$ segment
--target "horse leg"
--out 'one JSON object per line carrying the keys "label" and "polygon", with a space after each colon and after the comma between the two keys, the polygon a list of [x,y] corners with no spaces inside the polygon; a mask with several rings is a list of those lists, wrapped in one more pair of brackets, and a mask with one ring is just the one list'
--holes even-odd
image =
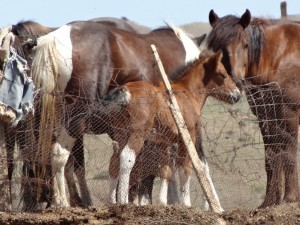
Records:
{"label": "horse leg", "polygon": [[[139,134],[130,137],[128,142],[122,150],[120,154],[120,158],[119,179],[119,183],[117,195],[117,202],[123,204],[127,204],[128,202],[129,184],[130,174],[135,163],[136,158],[137,156],[140,152],[143,146],[144,142],[143,135],[140,134],[142,133],[137,133]],[[130,147],[130,146],[134,146],[135,147]]]}
{"label": "horse leg", "polygon": [[16,131],[17,130],[6,127],[4,127],[5,141],[6,154],[7,166],[7,170],[9,185],[9,204],[8,208],[11,209],[12,207],[12,176],[14,168],[14,153],[16,137]]}
{"label": "horse leg", "polygon": [[81,195],[82,202],[83,206],[91,206],[92,202],[90,192],[88,188],[86,180],[85,167],[84,147],[83,144],[83,136],[79,136],[81,137],[77,138],[74,147],[73,146],[72,151],[74,158],[74,170],[75,174],[77,177]]}
{"label": "horse leg", "polygon": [[297,157],[298,134],[298,131],[299,117],[295,114],[291,114],[293,115],[286,115],[288,119],[289,118],[294,118],[296,119],[287,121],[288,126],[287,124],[286,128],[287,128],[285,136],[288,136],[287,141],[285,146],[285,153],[283,159],[283,170],[285,181],[284,186],[285,184],[285,193],[283,197],[283,202],[294,202],[299,201],[299,185],[298,180]]}
{"label": "horse leg", "polygon": [[70,153],[71,152],[67,149],[72,149],[75,143],[75,139],[70,136],[65,128],[63,128],[57,139],[57,142],[54,143],[52,147],[53,151],[52,166],[52,172],[54,180],[53,181],[53,191],[52,206],[68,207],[69,205],[66,194],[65,187],[65,178],[64,174],[65,166],[68,160]]}
{"label": "horse leg", "polygon": [[[295,115],[289,114],[286,109],[286,118],[290,118],[281,121],[276,124],[270,124],[266,125],[267,122],[261,123],[261,129],[264,141],[266,154],[265,158],[267,178],[267,182],[266,195],[264,200],[260,207],[261,208],[279,204],[283,202],[294,202],[299,200],[299,188],[297,170],[297,151],[298,125],[298,118],[295,118]],[[281,183],[283,183],[283,188]]]}
{"label": "horse leg", "polygon": [[74,146],[68,159],[65,169],[65,176],[69,192],[70,198],[70,205],[73,207],[80,206],[82,202],[82,201],[77,190],[76,184],[75,181],[73,174],[74,174],[74,161],[75,161],[73,153]]}
{"label": "horse leg", "polygon": [[[71,154],[68,160],[65,171],[65,174],[68,187],[70,196],[70,202],[71,206],[80,206],[84,207],[92,205],[92,202],[89,190],[86,182],[85,169],[84,151],[83,144],[83,136],[81,136],[76,139],[74,147],[72,149]],[[78,192],[74,178],[73,174],[74,172],[77,177],[78,181],[81,195],[81,198]]]}
{"label": "horse leg", "polygon": [[139,202],[139,204],[140,206],[152,204],[152,196],[153,186],[155,178],[155,176],[154,175],[150,175],[143,179],[140,186],[138,190]]}
{"label": "horse leg", "polygon": [[173,204],[178,203],[180,202],[179,197],[178,187],[177,178],[176,174],[177,176],[176,160],[178,152],[178,144],[173,144],[171,147],[170,151],[170,155],[169,162],[172,172],[171,180],[170,178],[169,181],[167,197],[167,204]]}
{"label": "horse leg", "polygon": [[172,170],[170,166],[168,165],[164,165],[160,170],[161,183],[160,190],[159,198],[159,202],[164,205],[167,205],[168,201],[168,191],[169,181],[171,178],[172,174]]}
{"label": "horse leg", "polygon": [[117,195],[118,181],[118,175],[120,160],[120,152],[118,142],[113,141],[113,153],[110,160],[109,168],[110,184],[108,200],[109,203],[114,204],[117,202],[116,195]]}
{"label": "horse leg", "polygon": [[180,185],[180,201],[183,205],[187,206],[191,206],[190,193],[190,183],[192,171],[191,163],[188,163],[191,165],[184,163],[184,165],[179,166],[178,170]]}

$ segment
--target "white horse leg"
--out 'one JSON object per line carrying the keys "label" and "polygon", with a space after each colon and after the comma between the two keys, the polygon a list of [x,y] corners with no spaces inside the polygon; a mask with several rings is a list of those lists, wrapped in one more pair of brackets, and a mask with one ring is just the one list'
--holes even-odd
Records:
{"label": "white horse leg", "polygon": [[110,178],[110,184],[109,191],[108,202],[112,204],[116,204],[116,196],[118,184],[119,179],[117,178]]}
{"label": "white horse leg", "polygon": [[[208,164],[205,158],[203,161],[204,165],[204,169],[206,174],[206,178],[207,177],[211,187],[212,187],[212,192],[214,196],[214,197],[216,200],[218,205],[221,207],[221,205],[219,199],[219,198],[216,191],[210,175]],[[207,201],[208,200],[205,200],[204,207],[204,209],[208,211],[209,207],[209,205]],[[225,211],[222,208],[220,209],[223,211]]]}
{"label": "white horse leg", "polygon": [[167,201],[168,187],[168,183],[169,183],[167,179],[165,178],[161,178],[161,183],[159,197],[159,202],[164,205],[167,205]]}
{"label": "white horse leg", "polygon": [[142,206],[148,205],[151,204],[150,196],[147,194],[146,195],[144,194],[140,197],[139,201],[139,205]]}
{"label": "white horse leg", "polygon": [[122,151],[120,155],[120,161],[119,180],[119,184],[118,191],[117,202],[123,204],[127,204],[128,202],[129,184],[130,174],[135,162],[136,158],[136,154],[134,150],[129,148],[127,144]]}
{"label": "white horse leg", "polygon": [[67,163],[70,153],[71,152],[67,149],[72,149],[73,146],[75,142],[75,139],[68,135],[66,128],[62,129],[56,143],[53,144],[52,148],[53,152],[52,163],[52,171],[54,180],[53,191],[53,195],[52,206],[69,207],[69,205],[66,194],[65,179],[64,172],[66,163]]}
{"label": "white horse leg", "polygon": [[180,183],[180,201],[183,205],[187,206],[191,206],[190,193],[190,184],[191,176],[187,176],[185,170],[180,166],[178,170]]}

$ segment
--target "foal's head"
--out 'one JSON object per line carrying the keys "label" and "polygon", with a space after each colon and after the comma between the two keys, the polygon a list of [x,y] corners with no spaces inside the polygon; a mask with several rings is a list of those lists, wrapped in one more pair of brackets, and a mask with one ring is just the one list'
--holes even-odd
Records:
{"label": "foal's head", "polygon": [[209,96],[212,96],[221,101],[223,101],[231,104],[235,103],[240,99],[241,95],[239,90],[231,78],[228,74],[224,66],[221,61],[222,59],[222,54],[221,50],[216,53],[207,52],[202,52],[200,57],[207,57],[203,63],[204,71],[205,69],[203,80],[204,85],[207,91]]}

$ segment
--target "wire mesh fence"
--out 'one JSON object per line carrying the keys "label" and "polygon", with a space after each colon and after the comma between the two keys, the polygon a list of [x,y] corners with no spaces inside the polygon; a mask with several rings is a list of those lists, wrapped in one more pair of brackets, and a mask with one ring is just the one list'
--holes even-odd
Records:
{"label": "wire mesh fence", "polygon": [[[214,185],[219,196],[222,207],[227,210],[239,207],[248,209],[257,208],[264,198],[266,187],[265,156],[264,145],[257,118],[252,113],[255,108],[250,109],[247,101],[244,96],[239,102],[233,105],[222,103],[212,98],[208,98],[202,110],[201,120],[202,142]],[[47,180],[30,177],[31,173],[36,173],[37,167],[27,171],[24,166],[37,159],[32,159],[31,153],[35,152],[36,144],[35,136],[39,133],[37,121],[33,119],[32,121],[24,121],[17,131],[13,130],[9,135],[17,134],[20,141],[19,144],[7,143],[6,148],[3,138],[1,144],[1,172],[0,176],[1,204],[1,210],[7,210],[11,207],[13,211],[23,211],[26,204],[26,211],[37,206],[31,203],[23,203],[36,198],[36,183],[43,184],[40,191],[46,193],[46,196],[51,196],[51,172]],[[80,176],[84,176],[91,199],[92,205],[97,206],[108,203],[109,187],[109,169],[118,170],[118,166],[109,168],[110,159],[114,151],[114,144],[109,135],[109,127],[116,124],[115,121],[121,120],[124,115],[114,116],[114,124],[108,117],[94,116],[92,120],[87,112],[93,112],[93,115],[103,115],[99,112],[107,109],[94,105],[83,104],[81,108],[73,108],[71,103],[62,113],[62,117],[73,121],[79,118],[88,118],[87,132],[84,134],[83,141],[84,156],[79,154],[76,156],[84,165],[85,173],[79,170],[73,174],[78,190],[79,188]],[[143,186],[141,176],[146,177],[151,175],[156,177],[153,184],[153,204],[159,204],[160,178],[160,170],[163,165],[160,157],[166,157],[165,161],[179,156],[173,154],[171,148],[162,154],[155,151],[156,148],[161,149],[157,145],[152,147],[153,151],[142,152],[135,162],[141,164],[137,171],[132,172],[131,185]],[[192,206],[203,208],[205,202],[201,188],[196,178],[192,176],[190,189]],[[12,181],[8,181],[7,177],[8,169],[6,165],[7,159],[6,151],[9,147],[14,150],[13,160],[14,166]],[[42,199],[38,207],[45,208],[50,199]],[[276,96],[265,93],[259,93],[266,98],[273,98]],[[165,136],[159,136],[160,140],[169,138]],[[104,115],[112,115],[110,110]],[[71,206],[74,199],[70,198]],[[23,199],[21,193],[25,193]],[[76,155],[74,151],[71,156]],[[161,135],[153,133],[152,135]],[[9,188],[11,186],[11,194]]]}

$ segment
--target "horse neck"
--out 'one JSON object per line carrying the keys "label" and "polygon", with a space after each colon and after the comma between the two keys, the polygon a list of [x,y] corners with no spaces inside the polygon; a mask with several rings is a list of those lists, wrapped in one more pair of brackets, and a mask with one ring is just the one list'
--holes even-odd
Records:
{"label": "horse neck", "polygon": [[201,109],[208,95],[207,94],[207,90],[205,85],[203,81],[205,73],[205,70],[203,66],[202,60],[198,59],[186,68],[186,70],[182,73],[181,78],[173,82],[172,82],[171,86],[174,91],[183,92],[191,98],[195,99],[195,104],[198,104],[197,109]]}
{"label": "horse neck", "polygon": [[[267,83],[272,82],[271,75],[277,71],[280,65],[279,63],[283,57],[287,54],[289,54],[287,50],[290,46],[288,38],[282,38],[282,34],[289,32],[298,28],[298,31],[300,31],[300,26],[295,23],[291,24],[283,23],[271,23],[268,25],[260,26],[258,31],[254,29],[258,29],[258,26],[257,26],[249,32],[247,36],[252,35],[250,38],[251,42],[250,47],[250,51],[248,56],[249,60],[248,72],[247,73],[246,78],[250,78],[252,83],[257,84],[263,84]],[[289,25],[295,26],[295,29],[286,29]],[[261,34],[255,37],[254,33],[258,34],[258,32]],[[289,34],[284,36],[290,36]]]}

